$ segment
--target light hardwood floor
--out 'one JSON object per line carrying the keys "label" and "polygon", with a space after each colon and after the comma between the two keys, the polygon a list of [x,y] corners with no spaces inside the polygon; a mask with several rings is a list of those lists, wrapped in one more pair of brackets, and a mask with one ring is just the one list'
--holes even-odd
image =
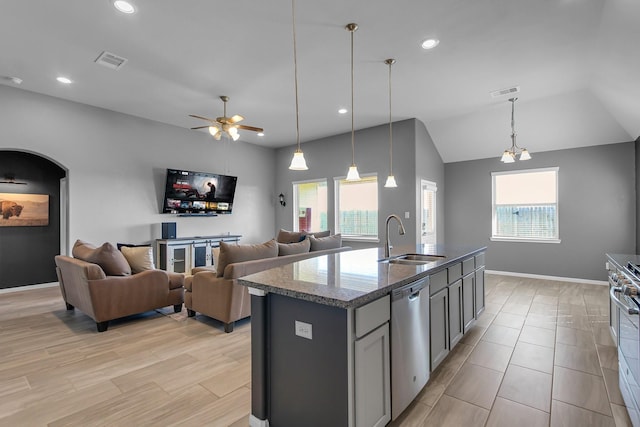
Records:
{"label": "light hardwood floor", "polygon": [[[93,321],[79,311],[66,312],[58,288],[47,288],[0,294],[0,426],[145,426],[247,426],[250,409],[250,324],[248,320],[237,323],[233,333],[225,334],[220,323],[203,316],[187,318],[186,311],[176,314],[169,308],[113,322],[106,333],[97,333]],[[415,401],[392,426],[630,426],[617,385],[617,356],[607,328],[608,303],[606,287],[601,286],[487,275],[487,309],[478,322],[432,375],[429,383]]]}

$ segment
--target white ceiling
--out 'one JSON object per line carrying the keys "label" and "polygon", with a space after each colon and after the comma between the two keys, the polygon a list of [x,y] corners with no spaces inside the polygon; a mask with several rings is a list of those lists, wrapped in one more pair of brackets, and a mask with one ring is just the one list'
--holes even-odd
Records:
{"label": "white ceiling", "polygon": [[[350,34],[343,27],[353,21],[361,27],[355,34],[355,125],[357,129],[388,123],[388,69],[383,60],[392,57],[398,61],[393,67],[393,120],[416,118],[424,122],[445,162],[499,156],[510,144],[510,104],[507,96],[493,100],[488,92],[516,85],[521,87],[515,113],[518,142],[532,153],[557,149],[631,141],[640,135],[640,1],[630,0],[297,0],[297,33],[301,136],[302,142],[351,131],[351,115],[337,115],[337,108],[350,105]],[[241,132],[242,141],[273,147],[295,144],[295,133],[291,1],[134,0],[139,12],[129,16],[117,12],[107,0],[4,0],[0,6],[0,76],[15,76],[24,80],[20,88],[187,128],[205,124],[187,115],[222,116],[221,94],[230,96],[227,115],[242,114],[247,125],[264,127],[266,135],[259,138],[251,132]],[[117,72],[97,65],[93,62],[103,50],[128,58],[128,62]],[[434,51],[423,51],[418,44],[431,35],[442,41]],[[57,75],[67,75],[75,82],[65,87],[54,80]],[[367,142],[356,140],[356,150]]]}

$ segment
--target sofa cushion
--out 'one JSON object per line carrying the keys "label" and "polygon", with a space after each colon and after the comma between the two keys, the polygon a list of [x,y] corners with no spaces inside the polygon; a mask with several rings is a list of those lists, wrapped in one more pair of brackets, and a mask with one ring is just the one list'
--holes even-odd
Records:
{"label": "sofa cushion", "polygon": [[280,229],[276,238],[277,242],[286,244],[291,243],[296,243],[301,241],[305,238],[303,232],[287,231],[289,230]]}
{"label": "sofa cushion", "polygon": [[341,234],[332,235],[332,236],[317,238],[311,235],[309,238],[311,245],[310,250],[311,252],[315,251],[331,249],[340,248],[342,245]]}
{"label": "sofa cushion", "polygon": [[278,243],[278,255],[281,256],[291,255],[309,252],[311,243],[309,238],[306,238],[300,242],[296,243]]}
{"label": "sofa cushion", "polygon": [[107,276],[125,276],[131,274],[131,268],[124,255],[111,244],[107,242],[97,248],[93,245],[83,241],[77,240],[74,245],[72,251],[73,256],[81,260],[99,265],[104,271]]}
{"label": "sofa cushion", "polygon": [[132,270],[132,273],[138,273],[142,271],[156,269],[153,260],[153,249],[149,246],[137,246],[133,247],[127,246],[121,246],[120,250],[125,257]]}
{"label": "sofa cushion", "polygon": [[230,244],[223,242],[220,243],[220,252],[218,257],[217,276],[219,277],[223,277],[225,268],[229,264],[253,260],[276,257],[278,256],[278,248],[276,240],[273,239],[269,241],[261,244]]}

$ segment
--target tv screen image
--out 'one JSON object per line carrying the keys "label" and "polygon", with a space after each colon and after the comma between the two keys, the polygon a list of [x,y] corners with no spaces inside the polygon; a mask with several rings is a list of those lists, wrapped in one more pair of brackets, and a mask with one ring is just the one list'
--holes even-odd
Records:
{"label": "tv screen image", "polygon": [[210,173],[189,171],[173,169],[167,169],[165,192],[162,213],[191,214],[228,214],[232,213],[237,177]]}

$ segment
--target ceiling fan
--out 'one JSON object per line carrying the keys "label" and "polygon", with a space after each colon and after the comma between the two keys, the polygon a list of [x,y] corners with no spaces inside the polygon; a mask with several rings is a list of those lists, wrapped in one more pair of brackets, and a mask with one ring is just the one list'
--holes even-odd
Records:
{"label": "ceiling fan", "polygon": [[224,104],[224,111],[222,117],[217,117],[216,120],[196,115],[189,115],[189,116],[210,122],[211,124],[203,126],[193,127],[192,130],[207,128],[215,140],[220,140],[223,132],[230,136],[235,141],[239,138],[238,129],[248,130],[256,132],[263,132],[262,128],[245,125],[236,124],[244,119],[244,117],[240,115],[235,115],[231,117],[227,117],[226,106],[229,100],[229,96],[220,96],[220,98]]}

